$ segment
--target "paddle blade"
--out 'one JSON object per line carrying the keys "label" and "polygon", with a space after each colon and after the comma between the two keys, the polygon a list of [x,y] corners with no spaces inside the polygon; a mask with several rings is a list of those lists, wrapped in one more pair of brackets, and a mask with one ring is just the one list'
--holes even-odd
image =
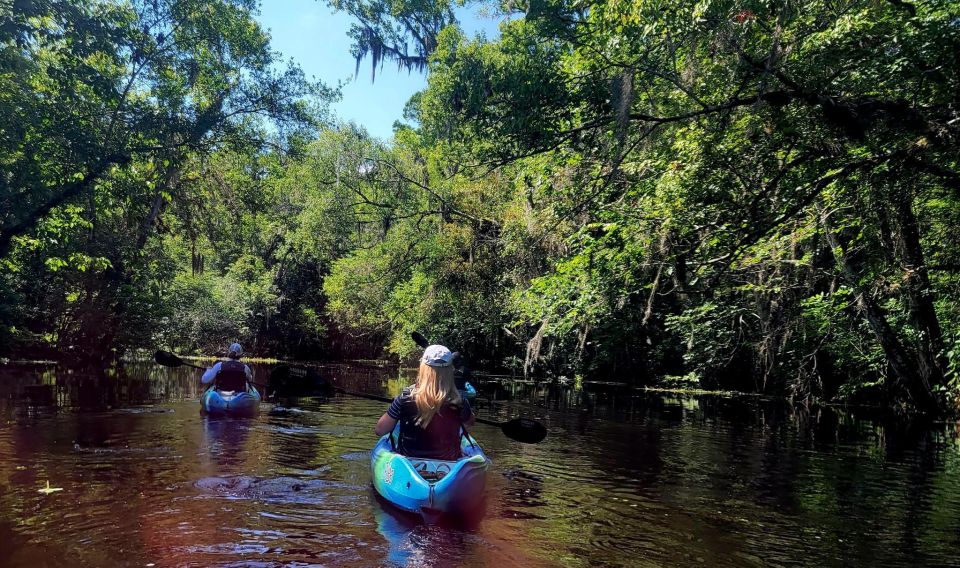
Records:
{"label": "paddle blade", "polygon": [[155,352],[154,358],[157,363],[165,366],[176,367],[183,365],[184,363],[181,359],[172,353],[160,350]]}
{"label": "paddle blade", "polygon": [[535,444],[541,442],[547,435],[547,431],[543,424],[534,420],[520,417],[509,421],[501,425],[501,430],[507,437],[523,443]]}
{"label": "paddle blade", "polygon": [[417,331],[411,332],[411,337],[413,340],[419,347],[424,348],[428,347],[430,344],[428,340],[420,333]]}

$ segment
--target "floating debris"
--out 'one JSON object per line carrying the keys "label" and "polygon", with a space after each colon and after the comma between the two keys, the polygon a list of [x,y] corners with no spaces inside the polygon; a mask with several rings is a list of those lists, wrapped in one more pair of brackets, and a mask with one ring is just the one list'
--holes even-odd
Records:
{"label": "floating debris", "polygon": [[63,488],[55,487],[51,487],[49,480],[46,483],[46,487],[38,490],[38,492],[47,495],[63,490]]}

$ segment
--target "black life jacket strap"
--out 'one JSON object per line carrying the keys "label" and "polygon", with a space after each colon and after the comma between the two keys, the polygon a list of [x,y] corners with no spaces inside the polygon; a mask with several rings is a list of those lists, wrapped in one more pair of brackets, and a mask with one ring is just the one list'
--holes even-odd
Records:
{"label": "black life jacket strap", "polygon": [[476,449],[476,445],[474,440],[461,420],[461,425],[462,433],[467,439],[469,441],[472,448]]}
{"label": "black life jacket strap", "polygon": [[397,448],[399,443],[398,439],[395,443],[394,436],[394,432],[397,431],[398,433],[398,437],[402,437],[402,427],[403,429],[402,421],[398,421],[398,425],[399,427],[392,430],[388,433],[388,438],[392,452],[397,453]]}

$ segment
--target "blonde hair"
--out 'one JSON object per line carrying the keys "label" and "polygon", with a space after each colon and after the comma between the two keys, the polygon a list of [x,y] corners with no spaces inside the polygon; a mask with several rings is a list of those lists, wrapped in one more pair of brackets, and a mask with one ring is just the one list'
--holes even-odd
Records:
{"label": "blonde hair", "polygon": [[442,367],[434,367],[421,362],[418,373],[416,385],[412,388],[411,392],[418,409],[416,424],[422,428],[426,428],[436,413],[447,403],[460,404],[462,400],[454,381],[454,370],[452,366]]}

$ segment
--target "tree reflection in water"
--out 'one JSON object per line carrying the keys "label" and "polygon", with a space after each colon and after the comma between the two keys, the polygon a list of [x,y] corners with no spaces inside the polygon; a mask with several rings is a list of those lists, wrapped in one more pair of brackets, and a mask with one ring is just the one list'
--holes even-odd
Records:
{"label": "tree reflection in water", "polygon": [[[472,431],[492,460],[488,513],[477,526],[426,525],[377,499],[371,485],[369,459],[376,438],[371,429],[386,405],[348,397],[287,399],[253,419],[212,419],[199,416],[199,372],[140,363],[102,373],[37,365],[0,365],[0,562],[3,566],[148,564],[167,565],[261,564],[566,566],[707,563],[718,566],[786,564],[952,564],[960,547],[960,445],[955,424],[929,423],[827,407],[804,409],[757,397],[660,395],[637,391],[625,385],[541,383],[477,378],[482,416],[501,420],[525,413],[545,421],[551,434],[541,445],[522,445],[507,439],[495,428],[479,425]],[[321,367],[328,377],[351,390],[391,395],[410,382],[410,374],[390,367],[331,365]],[[65,490],[49,496],[37,493],[46,481]],[[269,367],[257,366],[257,376],[269,376]]]}

